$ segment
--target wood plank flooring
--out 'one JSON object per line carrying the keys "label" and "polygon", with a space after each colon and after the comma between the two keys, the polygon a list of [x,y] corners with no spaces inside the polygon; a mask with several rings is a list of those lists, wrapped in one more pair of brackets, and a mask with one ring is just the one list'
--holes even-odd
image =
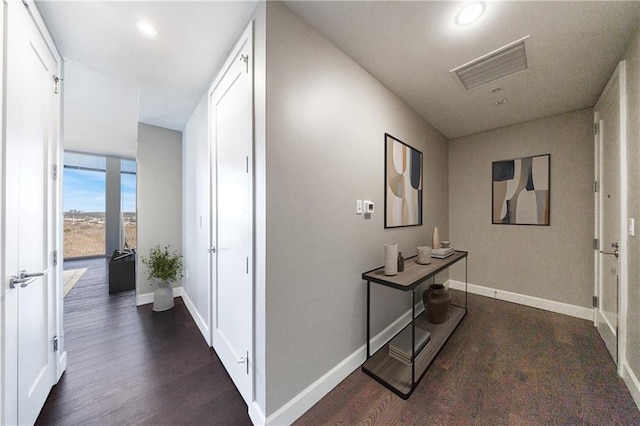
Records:
{"label": "wood plank flooring", "polygon": [[68,367],[60,381],[53,389],[38,419],[37,424],[86,425],[145,424],[184,424],[239,425],[251,424],[245,404],[214,351],[208,347],[181,299],[177,297],[174,309],[164,312],[152,312],[152,304],[135,307],[135,296],[133,291],[108,295],[107,259],[65,262],[65,269],[89,267],[87,271],[65,299],[64,325]]}
{"label": "wood plank flooring", "polygon": [[405,401],[398,397],[358,369],[300,418],[295,425],[339,424],[348,425],[476,425],[544,425],[551,424],[640,425],[640,414],[625,385],[616,373],[614,364],[591,322],[479,296],[469,295],[469,313],[437,357],[410,398]]}
{"label": "wood plank flooring", "polygon": [[[528,424],[605,424],[640,425],[640,414],[591,322],[470,294],[468,314],[435,360],[411,397],[405,402],[358,369],[297,421],[297,425],[352,424],[382,425],[397,424]],[[153,313],[149,304],[136,309],[133,292],[108,295],[104,260],[74,262],[73,268],[91,266],[65,300],[65,342],[69,359],[67,371],[52,392],[36,424],[84,425],[89,424],[196,424],[219,425],[250,424],[246,406],[214,352],[207,346],[181,300],[176,298],[176,307],[166,313]]]}

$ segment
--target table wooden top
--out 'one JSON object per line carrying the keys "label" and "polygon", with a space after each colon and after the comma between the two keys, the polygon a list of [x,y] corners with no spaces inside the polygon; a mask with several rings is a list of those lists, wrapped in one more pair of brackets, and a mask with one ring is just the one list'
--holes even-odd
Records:
{"label": "table wooden top", "polygon": [[423,265],[416,262],[417,256],[405,259],[404,271],[392,276],[388,276],[384,274],[384,266],[362,274],[362,279],[368,281],[395,288],[406,291],[415,289],[418,285],[466,257],[468,252],[456,250],[454,254],[444,259],[431,258],[431,264]]}

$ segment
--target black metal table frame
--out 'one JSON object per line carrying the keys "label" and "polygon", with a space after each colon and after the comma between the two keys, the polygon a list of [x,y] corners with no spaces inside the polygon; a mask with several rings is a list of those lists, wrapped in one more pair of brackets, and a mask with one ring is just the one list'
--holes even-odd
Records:
{"label": "black metal table frame", "polygon": [[[412,381],[411,387],[408,393],[404,394],[397,389],[382,378],[366,368],[362,366],[363,371],[384,386],[403,399],[408,399],[413,392],[433,361],[431,360],[418,379],[415,379],[415,316],[415,290],[418,286],[431,278],[433,284],[437,274],[449,268],[463,259],[465,260],[465,306],[453,305],[464,309],[464,314],[460,321],[455,327],[438,350],[439,353],[467,314],[468,290],[468,252],[460,251],[455,252],[464,253],[464,255],[428,274],[413,283],[409,286],[399,286],[392,283],[365,278],[366,274],[381,269],[379,267],[363,273],[362,278],[367,281],[367,340],[366,344],[367,356],[366,360],[371,359],[370,344],[371,337],[370,324],[370,294],[371,282],[379,284],[404,291],[411,291],[411,305],[412,317],[411,321],[412,331],[412,355],[411,359]],[[388,341],[390,341],[403,330],[405,326]],[[376,353],[384,348],[386,343],[380,347]],[[437,353],[433,358],[437,357]]]}

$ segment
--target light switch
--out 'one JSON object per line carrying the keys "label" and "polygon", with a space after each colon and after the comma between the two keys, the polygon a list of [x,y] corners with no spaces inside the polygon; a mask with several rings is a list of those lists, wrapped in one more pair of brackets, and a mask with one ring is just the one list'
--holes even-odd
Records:
{"label": "light switch", "polygon": [[363,212],[363,201],[361,200],[357,200],[356,209],[356,214],[362,214]]}
{"label": "light switch", "polygon": [[630,236],[635,236],[635,222],[634,218],[628,218],[628,232]]}

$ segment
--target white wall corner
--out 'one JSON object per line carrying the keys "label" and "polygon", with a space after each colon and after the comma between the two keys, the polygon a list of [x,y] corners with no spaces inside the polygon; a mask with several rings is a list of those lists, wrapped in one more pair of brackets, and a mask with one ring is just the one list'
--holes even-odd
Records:
{"label": "white wall corner", "polygon": [[[366,360],[366,343],[321,377],[265,419],[267,425],[280,425],[291,424],[317,403],[350,374],[361,366]],[[412,310],[408,310],[395,321],[371,339],[370,349],[372,354],[378,350],[405,327],[410,321]],[[420,301],[416,306],[416,316],[424,311],[424,305]]]}
{"label": "white wall corner", "polygon": [[622,367],[622,377],[630,392],[635,403],[640,411],[640,382],[630,367],[627,362],[624,362]]}
{"label": "white wall corner", "polygon": [[[210,347],[212,346],[210,339],[211,336],[209,330],[207,323],[203,318],[188,295],[188,291],[184,290],[184,287],[178,287],[183,290],[181,292],[181,296],[184,302],[186,307],[199,329],[205,340]],[[174,291],[174,297],[176,297],[175,294],[175,288]]]}
{"label": "white wall corner", "polygon": [[[151,303],[153,303],[154,296],[154,292],[149,292],[151,293],[145,293],[140,295],[136,295],[136,306],[139,306]],[[181,287],[174,287],[173,290],[173,294],[174,298],[183,296],[182,295],[182,291],[183,287],[179,286]]]}
{"label": "white wall corner", "polygon": [[[578,318],[593,321],[594,317],[594,313],[593,309],[535,297],[492,288],[468,283],[467,288],[468,292],[474,294],[518,304]],[[447,287],[457,290],[464,290],[466,286],[464,282],[449,279],[446,283]]]}

